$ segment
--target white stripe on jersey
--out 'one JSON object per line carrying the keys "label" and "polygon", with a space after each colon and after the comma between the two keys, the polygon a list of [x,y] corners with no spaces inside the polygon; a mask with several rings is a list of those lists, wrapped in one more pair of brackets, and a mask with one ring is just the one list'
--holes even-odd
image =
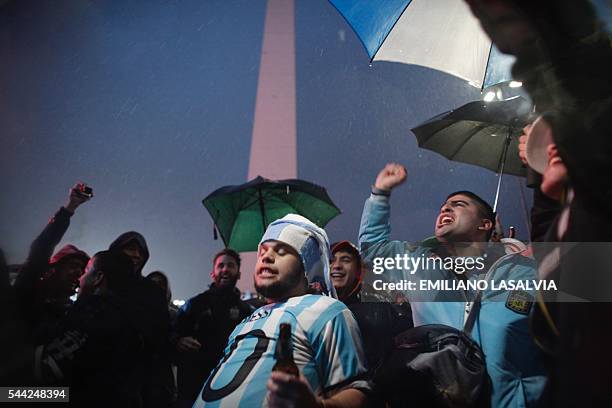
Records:
{"label": "white stripe on jersey", "polygon": [[304,330],[304,331],[309,332],[314,324],[317,323],[318,318],[324,310],[325,310],[330,306],[339,301],[330,297],[326,296],[319,296],[318,300],[310,306],[303,310],[300,315],[304,314],[304,319],[300,323]]}
{"label": "white stripe on jersey", "polygon": [[334,355],[339,351],[332,348],[338,343],[332,322],[328,322],[325,327],[323,336],[324,340],[324,345],[326,354],[332,362],[331,368],[330,372],[331,376],[325,384],[322,384],[323,389],[331,384],[340,382],[342,378],[343,379],[347,377],[344,376],[344,371],[341,362],[340,358],[334,358]]}
{"label": "white stripe on jersey", "polygon": [[[248,385],[252,382],[253,378],[259,371],[259,369],[265,360],[263,358],[258,361],[241,386],[227,398],[221,402],[220,408],[235,408],[242,399],[244,393]],[[283,316],[283,313],[273,313],[269,316],[268,316],[262,328],[268,337],[270,334],[274,335],[280,325],[280,320]],[[301,299],[297,297],[295,298],[290,298],[286,303],[286,307],[292,307],[298,304]],[[238,335],[251,331],[255,322],[248,322]],[[267,352],[274,352],[274,347],[275,343],[271,343],[272,349],[269,345]]]}

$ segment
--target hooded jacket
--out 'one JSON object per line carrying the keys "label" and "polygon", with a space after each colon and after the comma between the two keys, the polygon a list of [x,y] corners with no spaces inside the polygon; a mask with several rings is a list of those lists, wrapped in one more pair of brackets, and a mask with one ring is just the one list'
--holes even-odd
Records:
{"label": "hooded jacket", "polygon": [[147,244],[145,239],[143,235],[135,231],[130,231],[122,234],[118,237],[110,244],[109,249],[111,251],[115,251],[120,250],[132,241],[136,241],[141,251],[143,258],[143,262],[141,268],[136,272],[140,275],[142,275],[142,270],[144,267],[150,256]]}
{"label": "hooded jacket", "polygon": [[170,328],[170,321],[165,292],[152,281],[142,277],[142,270],[150,256],[147,244],[143,235],[133,230],[122,234],[113,241],[109,247],[110,251],[120,252],[130,242],[135,241],[140,249],[143,259],[142,266],[135,272],[139,279],[131,294],[141,319],[146,329],[143,334],[147,355],[151,356],[150,360],[146,362],[147,366],[142,395],[145,405],[151,407],[162,406],[172,400],[173,388],[173,378],[167,375],[170,369],[168,356]]}

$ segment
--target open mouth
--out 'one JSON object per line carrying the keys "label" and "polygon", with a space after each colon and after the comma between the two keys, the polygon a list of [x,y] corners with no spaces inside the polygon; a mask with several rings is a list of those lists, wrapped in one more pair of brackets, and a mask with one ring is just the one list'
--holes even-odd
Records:
{"label": "open mouth", "polygon": [[454,222],[454,218],[452,216],[448,215],[444,215],[440,217],[438,222],[438,226],[443,226],[452,224]]}
{"label": "open mouth", "polygon": [[278,273],[269,268],[265,267],[263,267],[258,269],[257,276],[261,278],[270,278],[275,277]]}
{"label": "open mouth", "polygon": [[344,273],[331,272],[330,275],[331,279],[333,279],[337,280],[342,279],[346,276],[345,275]]}

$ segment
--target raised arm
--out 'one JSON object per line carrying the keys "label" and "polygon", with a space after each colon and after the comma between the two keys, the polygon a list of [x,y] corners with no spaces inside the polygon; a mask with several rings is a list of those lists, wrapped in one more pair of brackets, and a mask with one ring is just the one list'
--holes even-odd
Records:
{"label": "raised arm", "polygon": [[381,171],[377,177],[370,196],[365,203],[362,215],[358,239],[360,251],[366,259],[370,259],[375,256],[391,256],[395,254],[404,252],[405,248],[405,244],[400,241],[390,241],[390,237],[391,227],[389,222],[390,212],[390,197],[392,189],[400,185],[406,180],[407,172],[405,167],[396,163],[388,163]]}
{"label": "raised arm", "polygon": [[15,286],[19,299],[23,300],[29,296],[34,289],[35,284],[40,278],[47,268],[50,259],[55,248],[62,239],[70,224],[70,219],[79,206],[90,199],[93,195],[87,195],[82,192],[85,186],[81,183],[78,183],[70,189],[68,198],[66,204],[59,209],[31,245],[29,254],[27,259],[16,279]]}

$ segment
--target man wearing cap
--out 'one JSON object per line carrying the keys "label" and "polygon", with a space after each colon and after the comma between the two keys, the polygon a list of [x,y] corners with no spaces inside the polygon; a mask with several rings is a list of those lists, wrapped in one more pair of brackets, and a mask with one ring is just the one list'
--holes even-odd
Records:
{"label": "man wearing cap", "polygon": [[27,320],[34,328],[35,336],[37,341],[45,341],[53,333],[56,324],[64,315],[68,307],[72,305],[70,298],[74,294],[77,287],[79,278],[83,273],[89,257],[85,252],[70,244],[63,247],[51,257],[52,252],[62,239],[70,224],[70,220],[79,206],[88,201],[92,197],[82,193],[83,183],[78,183],[70,189],[68,200],[54,215],[44,229],[31,245],[28,257],[18,274],[15,284],[16,295],[23,313]]}
{"label": "man wearing cap", "polygon": [[[370,196],[365,203],[359,234],[359,244],[364,258],[375,265],[385,265],[379,273],[390,282],[412,281],[416,286],[403,290],[411,304],[414,325],[442,324],[462,330],[477,292],[469,289],[442,290],[438,289],[421,290],[421,282],[443,283],[453,288],[459,282],[525,280],[536,279],[536,272],[532,260],[519,254],[505,254],[504,248],[488,245],[495,219],[492,208],[473,192],[461,191],[450,194],[443,203],[435,223],[435,239],[414,243],[390,240],[390,191],[404,182],[407,176],[404,166],[390,162],[378,175]],[[533,291],[493,290],[489,287],[483,294],[471,335],[484,351],[488,373],[492,381],[490,401],[493,407],[535,406],[546,380],[540,352],[529,336],[528,317],[534,298]],[[468,262],[473,268],[467,268]]]}
{"label": "man wearing cap", "polygon": [[332,261],[330,265],[330,270],[331,279],[339,299],[353,312],[362,334],[366,358],[370,369],[377,367],[381,360],[392,347],[393,337],[405,330],[413,327],[411,310],[408,303],[396,304],[390,294],[384,291],[377,291],[363,281],[366,269],[358,249],[350,242],[345,240],[335,243],[332,247]]}
{"label": "man wearing cap", "polygon": [[[329,277],[329,243],[325,231],[303,217],[291,214],[270,224],[260,242],[254,279],[255,289],[268,300],[268,304],[258,309],[237,326],[230,336],[224,356],[206,381],[194,407],[210,406],[271,407],[299,406],[304,407],[360,407],[365,405],[368,384],[358,380],[366,371],[359,329],[351,313],[342,302],[334,299],[335,293]],[[292,332],[293,358],[300,372],[299,378],[280,372],[271,372],[275,363],[274,352],[281,323],[290,323]],[[330,296],[308,294],[308,285],[315,285]]]}

